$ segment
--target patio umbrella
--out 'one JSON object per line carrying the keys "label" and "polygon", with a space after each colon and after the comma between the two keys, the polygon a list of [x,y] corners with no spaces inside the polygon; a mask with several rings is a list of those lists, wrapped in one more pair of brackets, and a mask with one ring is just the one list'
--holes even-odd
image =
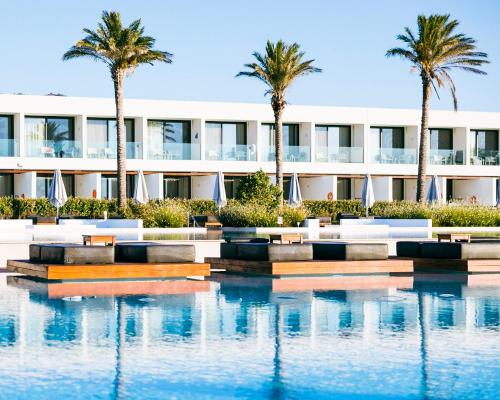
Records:
{"label": "patio umbrella", "polygon": [[365,177],[363,186],[362,197],[362,205],[364,209],[365,207],[366,213],[366,217],[368,217],[368,213],[369,209],[374,205],[375,200],[372,182],[370,174],[366,174]]}
{"label": "patio umbrella", "polygon": [[291,179],[290,186],[288,202],[290,207],[297,207],[301,205],[302,203],[302,199],[299,182],[297,173],[294,172]]}
{"label": "patio umbrella", "polygon": [[212,199],[213,199],[217,206],[220,212],[221,207],[225,206],[227,203],[225,188],[224,181],[224,177],[223,173],[219,171],[216,180]]}
{"label": "patio umbrella", "polygon": [[48,199],[53,206],[56,207],[57,213],[57,219],[59,216],[59,208],[65,204],[67,200],[67,196],[61,172],[58,168],[54,173],[50,186],[48,195]]}
{"label": "patio umbrella", "polygon": [[500,179],[498,179],[496,183],[497,184],[496,189],[497,194],[496,197],[496,207],[499,208],[500,208]]}
{"label": "patio umbrella", "polygon": [[433,175],[431,181],[428,191],[426,201],[429,203],[437,203],[441,202],[442,199],[441,192],[439,185],[438,180],[436,175]]}
{"label": "patio umbrella", "polygon": [[148,203],[149,199],[146,182],[145,183],[145,178],[143,173],[141,169],[139,172],[138,170],[137,176],[134,194],[133,199],[136,203],[144,204]]}

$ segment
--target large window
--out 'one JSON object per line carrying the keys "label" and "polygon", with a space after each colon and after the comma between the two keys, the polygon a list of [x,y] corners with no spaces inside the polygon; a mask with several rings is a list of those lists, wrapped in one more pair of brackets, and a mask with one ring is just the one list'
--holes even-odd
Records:
{"label": "large window", "polygon": [[[116,120],[114,119],[105,119],[89,118],[87,121],[87,154],[89,158],[116,158],[117,145]],[[140,145],[135,143],[134,119],[125,119],[125,125],[127,148],[126,147],[127,158],[138,158],[139,155]]]}
{"label": "large window", "polygon": [[[51,183],[52,182],[53,174],[37,174],[36,181],[36,194],[37,198],[44,198],[48,197]],[[66,174],[62,174],[62,178],[63,182],[66,192],[67,196],[74,196],[74,175]]]}
{"label": "large window", "polygon": [[404,128],[400,127],[371,127],[371,134],[374,135],[374,141],[372,142],[377,148],[384,149],[400,149],[404,148]]}
{"label": "large window", "polygon": [[[116,175],[112,174],[101,174],[101,198],[110,200],[116,198],[118,194],[118,188],[117,179]],[[132,197],[135,189],[135,175],[126,175],[126,195],[129,199]]]}
{"label": "large window", "polygon": [[254,157],[255,152],[247,146],[247,134],[246,123],[212,122],[206,122],[206,159],[211,160],[249,160]]}
{"label": "large window", "polygon": [[235,198],[241,178],[241,176],[231,176],[225,175],[224,178],[224,184],[226,193],[226,197],[229,199]]}
{"label": "large window", "polygon": [[392,191],[393,195],[392,197],[394,201],[400,201],[404,200],[404,194],[405,190],[404,179],[400,178],[393,178],[392,181]]}
{"label": "large window", "polygon": [[347,200],[351,199],[351,178],[338,178],[337,181],[337,199],[340,200]]}
{"label": "large window", "polygon": [[81,154],[80,144],[74,141],[74,118],[52,117],[25,117],[25,137],[26,155],[30,157],[56,157],[69,158],[79,157]]}
{"label": "large window", "polygon": [[13,181],[14,181],[13,176],[13,174],[0,174],[0,196],[2,197],[9,196],[13,196],[14,192]]}
{"label": "large window", "polygon": [[430,129],[430,150],[453,150],[453,129]]}
{"label": "large window", "polygon": [[15,156],[17,152],[16,152],[14,144],[13,135],[13,120],[12,116],[8,116],[0,115],[0,157]]}
{"label": "large window", "polygon": [[475,165],[478,164],[496,165],[500,162],[498,158],[499,152],[499,132],[495,130],[471,130],[471,163]]}
{"label": "large window", "polygon": [[153,159],[191,159],[191,130],[191,125],[190,121],[172,121],[148,120],[148,158]]}
{"label": "large window", "polygon": [[319,125],[315,127],[316,137],[316,146],[319,148],[324,147],[328,148],[351,147],[351,126],[321,126]]}
{"label": "large window", "polygon": [[[283,146],[299,146],[299,124],[282,124],[283,133]],[[271,146],[275,146],[275,133],[274,124],[262,124],[261,129],[265,145]]]}
{"label": "large window", "polygon": [[191,196],[191,177],[187,176],[164,176],[163,182],[164,198],[178,198],[189,199]]}

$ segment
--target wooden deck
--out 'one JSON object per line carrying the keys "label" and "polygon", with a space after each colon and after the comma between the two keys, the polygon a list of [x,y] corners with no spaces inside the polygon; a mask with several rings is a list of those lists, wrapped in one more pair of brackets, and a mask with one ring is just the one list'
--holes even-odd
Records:
{"label": "wooden deck", "polygon": [[33,293],[46,295],[50,299],[79,296],[96,297],[128,296],[133,295],[182,295],[191,294],[199,292],[208,292],[210,289],[210,282],[205,280],[201,281],[193,280],[130,281],[96,282],[55,282],[35,280],[29,277],[15,276],[7,276],[7,285],[28,290]]}
{"label": "wooden deck", "polygon": [[205,262],[210,264],[212,269],[223,269],[227,272],[277,276],[288,275],[320,275],[343,274],[380,274],[409,273],[413,273],[413,260],[407,259],[391,258],[387,260],[351,261],[324,261],[320,260],[312,261],[279,261],[281,262],[239,260],[215,258],[205,258]]}
{"label": "wooden deck", "polygon": [[159,264],[141,263],[121,263],[97,265],[68,265],[46,264],[36,263],[25,260],[7,260],[7,268],[9,271],[48,280],[89,280],[112,279],[141,279],[164,278],[178,278],[192,276],[210,276],[210,265],[207,263],[163,263]]}
{"label": "wooden deck", "polygon": [[442,259],[436,259],[416,258],[413,259],[414,267],[416,272],[434,272],[438,271],[443,272],[480,273],[500,273],[500,259],[484,259],[464,260]]}

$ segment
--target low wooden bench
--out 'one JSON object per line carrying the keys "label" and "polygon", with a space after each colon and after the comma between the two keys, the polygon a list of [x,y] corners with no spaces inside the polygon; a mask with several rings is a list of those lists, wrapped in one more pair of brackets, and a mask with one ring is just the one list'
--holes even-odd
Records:
{"label": "low wooden bench", "polygon": [[280,244],[303,243],[303,235],[299,234],[270,234],[270,243],[274,243],[275,241],[279,241]]}
{"label": "low wooden bench", "polygon": [[83,244],[93,246],[97,244],[103,244],[106,246],[115,246],[116,242],[116,236],[112,235],[82,235],[83,239]]}
{"label": "low wooden bench", "polygon": [[470,242],[471,240],[471,234],[463,233],[443,233],[437,235],[438,239],[438,242],[446,241],[453,242]]}

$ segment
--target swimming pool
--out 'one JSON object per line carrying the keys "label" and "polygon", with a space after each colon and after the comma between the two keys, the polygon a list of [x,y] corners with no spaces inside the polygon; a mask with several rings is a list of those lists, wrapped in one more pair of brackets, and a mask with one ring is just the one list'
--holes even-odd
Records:
{"label": "swimming pool", "polygon": [[450,275],[406,277],[344,277],[277,279],[214,275],[211,282],[180,281],[125,284],[47,285],[43,283],[0,275],[0,399],[124,399],[207,398],[329,399],[334,398],[374,399],[495,398],[500,390],[500,278],[494,275],[476,276]]}

